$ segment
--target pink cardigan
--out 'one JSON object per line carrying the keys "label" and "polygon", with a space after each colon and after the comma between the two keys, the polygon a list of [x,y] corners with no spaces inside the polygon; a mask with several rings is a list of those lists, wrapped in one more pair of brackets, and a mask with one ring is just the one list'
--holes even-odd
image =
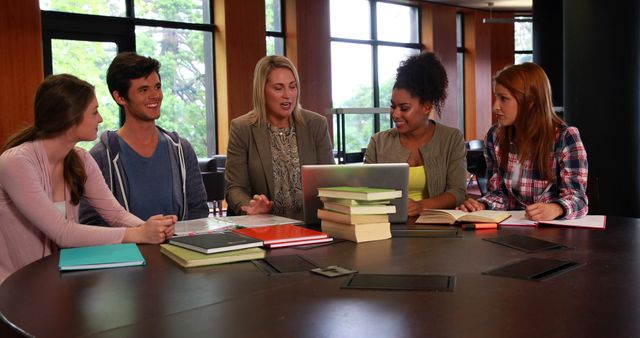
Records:
{"label": "pink cardigan", "polygon": [[65,199],[66,219],[53,203],[52,198],[49,162],[41,140],[25,143],[4,152],[0,157],[0,283],[18,269],[32,262],[49,255],[57,247],[74,247],[118,243],[122,242],[126,229],[122,227],[141,225],[143,221],[125,210],[116,200],[108,188],[98,167],[93,158],[84,150],[79,148],[75,149],[83,162],[87,176],[84,197],[113,228],[78,224],[78,206],[70,203],[68,195]]}

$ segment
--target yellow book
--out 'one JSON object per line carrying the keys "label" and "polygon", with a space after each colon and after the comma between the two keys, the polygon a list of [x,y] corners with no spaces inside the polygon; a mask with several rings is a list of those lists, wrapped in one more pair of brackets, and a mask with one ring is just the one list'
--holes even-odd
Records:
{"label": "yellow book", "polygon": [[385,214],[367,214],[357,215],[341,213],[336,211],[329,210],[323,209],[317,209],[317,215],[320,220],[327,220],[340,223],[353,224],[368,223],[372,223],[389,222],[389,215]]}
{"label": "yellow book", "polygon": [[346,205],[330,202],[324,202],[324,209],[326,209],[346,214],[356,215],[369,214],[392,214],[396,212],[396,208],[395,205]]}
{"label": "yellow book", "polygon": [[251,248],[212,254],[205,254],[173,245],[169,244],[161,244],[160,247],[161,252],[183,267],[187,268],[192,267],[208,265],[212,265],[257,259],[261,259],[265,257],[265,251],[260,248]]}
{"label": "yellow book", "polygon": [[427,209],[422,211],[415,223],[438,224],[452,224],[458,222],[481,223],[498,223],[510,217],[509,213],[505,211],[486,210],[471,212],[465,212],[460,210],[438,209]]}
{"label": "yellow book", "polygon": [[378,240],[382,240],[391,238],[390,223],[378,223],[351,225],[353,224],[343,224],[322,220],[321,227],[322,227],[322,231],[332,237],[337,238],[344,239],[358,243]]}
{"label": "yellow book", "polygon": [[369,201],[380,200],[387,200],[402,197],[402,191],[398,190],[381,188],[359,187],[342,186],[338,187],[326,187],[318,188],[318,197],[327,197],[345,199],[349,199]]}

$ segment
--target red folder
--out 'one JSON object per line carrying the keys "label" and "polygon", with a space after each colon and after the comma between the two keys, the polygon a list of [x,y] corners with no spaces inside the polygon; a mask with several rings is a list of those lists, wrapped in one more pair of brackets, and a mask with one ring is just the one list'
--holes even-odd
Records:
{"label": "red folder", "polygon": [[281,225],[277,225],[260,227],[237,229],[232,231],[263,241],[265,245],[292,242],[300,242],[310,240],[314,240],[326,238],[329,236],[325,233],[290,224],[285,224]]}

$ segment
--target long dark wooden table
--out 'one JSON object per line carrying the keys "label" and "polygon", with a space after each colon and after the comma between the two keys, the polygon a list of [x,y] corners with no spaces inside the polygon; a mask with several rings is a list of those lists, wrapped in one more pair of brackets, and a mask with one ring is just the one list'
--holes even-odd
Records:
{"label": "long dark wooden table", "polygon": [[[298,254],[323,266],[338,265],[357,269],[362,273],[455,275],[456,281],[454,292],[356,290],[339,288],[350,277],[328,278],[305,272],[269,276],[249,262],[195,268],[184,270],[162,254],[157,245],[140,245],[141,250],[147,261],[147,266],[63,273],[58,272],[58,256],[54,255],[35,262],[14,273],[0,287],[0,310],[5,319],[30,334],[42,337],[416,337],[640,337],[640,219],[609,217],[606,230],[510,227],[497,230],[465,231],[460,238],[402,238],[357,244],[345,242],[304,250],[291,248],[272,250],[269,255]],[[553,258],[584,263],[581,267],[542,282],[529,281],[484,275],[484,271],[527,257]],[[486,238],[515,233],[565,244],[568,248],[529,254],[482,240]]]}

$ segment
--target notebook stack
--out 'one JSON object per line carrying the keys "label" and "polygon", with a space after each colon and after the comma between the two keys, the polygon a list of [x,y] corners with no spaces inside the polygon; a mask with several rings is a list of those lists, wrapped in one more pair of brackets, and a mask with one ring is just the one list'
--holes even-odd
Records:
{"label": "notebook stack", "polygon": [[322,209],[318,209],[318,217],[321,221],[322,231],[333,237],[349,240],[357,243],[371,241],[387,239],[391,237],[389,215],[396,212],[395,206],[391,204],[390,200],[402,197],[402,191],[398,190],[361,187],[328,187],[318,189],[318,194],[324,205]]}
{"label": "notebook stack", "polygon": [[190,236],[175,237],[169,240],[169,244],[161,244],[161,252],[183,267],[190,267],[219,264],[242,261],[257,259],[261,259],[265,257],[265,251],[259,247],[263,245],[262,241],[256,239],[231,232],[220,232],[214,233],[201,234]]}

